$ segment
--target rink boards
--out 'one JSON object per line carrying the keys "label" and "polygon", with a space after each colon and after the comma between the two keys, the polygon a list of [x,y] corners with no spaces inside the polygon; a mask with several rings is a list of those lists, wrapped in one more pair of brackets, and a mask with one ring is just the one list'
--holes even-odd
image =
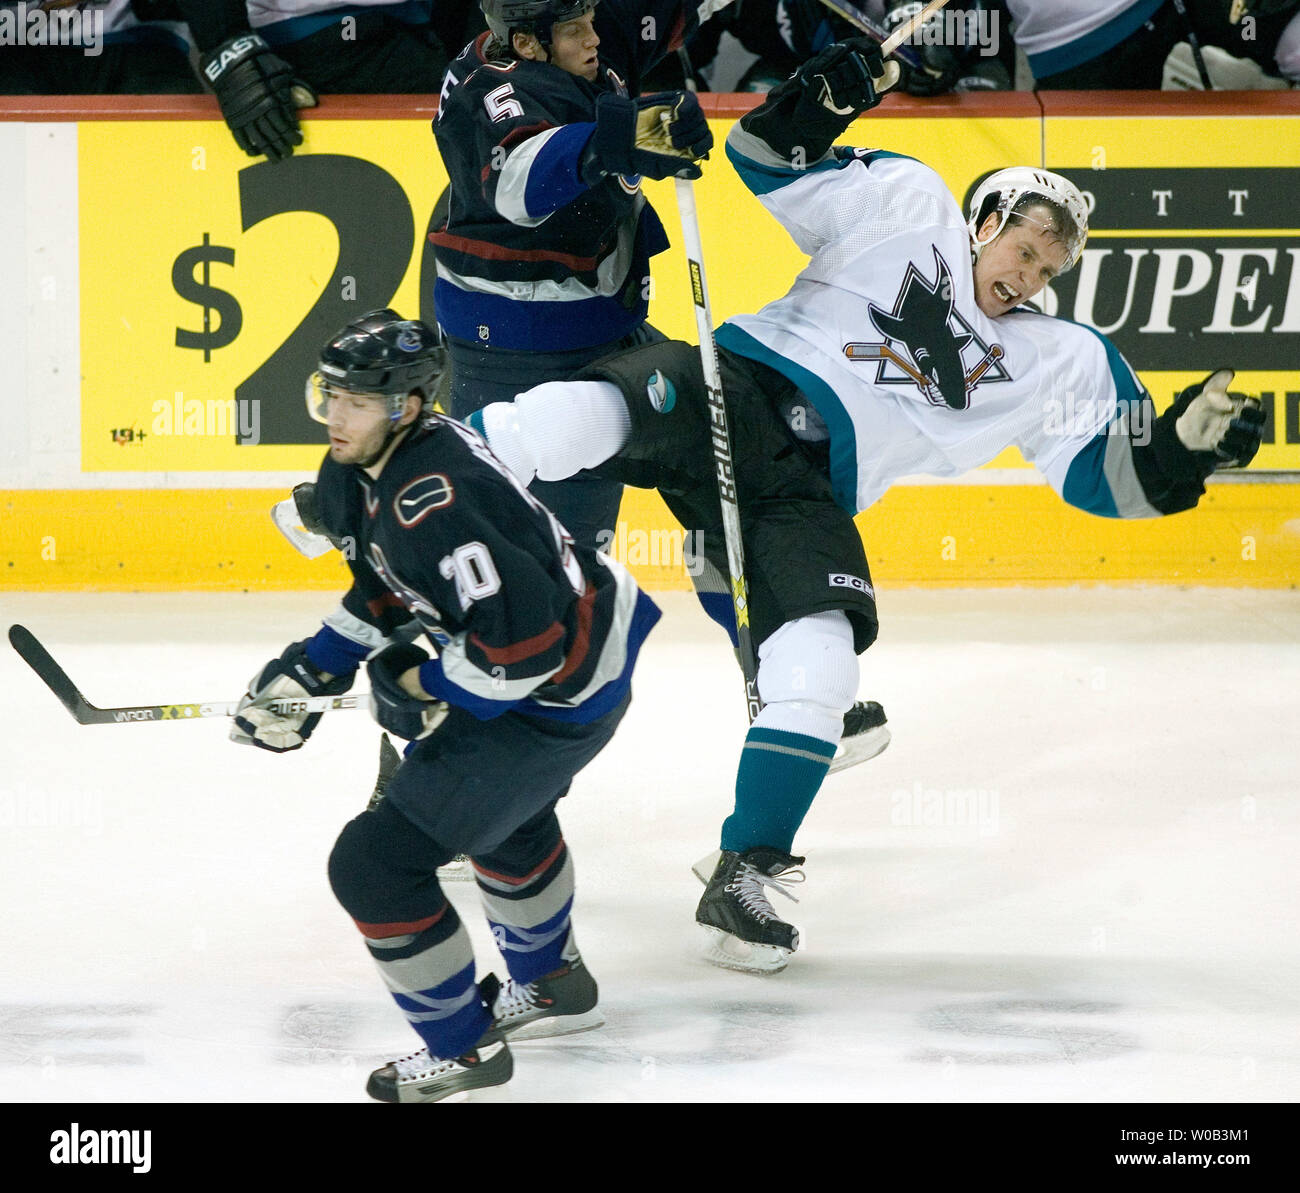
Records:
{"label": "rink boards", "polygon": [[[306,419],[301,385],[321,341],[355,313],[384,304],[431,318],[432,261],[424,237],[446,180],[429,129],[432,100],[328,99],[305,125],[306,145],[291,161],[272,165],[240,154],[207,98],[101,99],[92,114],[52,100],[0,101],[0,161],[15,183],[0,194],[0,273],[22,281],[0,291],[0,331],[8,348],[7,434],[0,448],[0,586],[27,589],[332,589],[344,578],[339,559],[303,560],[277,535],[266,513],[289,486],[313,474],[321,456],[319,429]],[[1261,394],[1270,417],[1262,452],[1245,476],[1213,485],[1197,511],[1148,525],[1091,518],[1065,507],[1012,449],[955,484],[900,484],[860,520],[877,580],[916,583],[1058,583],[1135,580],[1281,586],[1300,574],[1300,520],[1292,474],[1300,476],[1300,325],[1299,96],[1257,94],[1053,97],[1047,110],[1031,94],[915,101],[899,96],[851,129],[846,142],[910,153],[935,166],[960,199],[991,169],[1029,161],[1071,173],[1094,202],[1093,234],[1080,269],[1055,284],[1049,310],[1106,330],[1133,363],[1162,409],[1183,386],[1226,364],[1240,368],[1234,389]],[[696,188],[715,317],[751,310],[782,293],[806,259],[742,185],[718,150]],[[650,587],[685,587],[681,533],[654,494],[630,493],[609,546]],[[655,260],[650,320],[671,336],[694,339],[684,259],[677,244]],[[719,144],[749,98],[704,97]],[[671,185],[645,184],[674,242],[680,241]]]}

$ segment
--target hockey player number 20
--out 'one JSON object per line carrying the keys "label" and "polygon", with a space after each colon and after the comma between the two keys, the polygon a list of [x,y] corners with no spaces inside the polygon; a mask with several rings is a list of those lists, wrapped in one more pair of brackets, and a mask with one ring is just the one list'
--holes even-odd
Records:
{"label": "hockey player number 20", "polygon": [[501,580],[488,549],[482,542],[474,541],[460,546],[453,552],[439,560],[439,572],[445,579],[454,580],[458,596],[463,610],[467,610],[472,603],[494,594],[501,589]]}
{"label": "hockey player number 20", "polygon": [[484,97],[484,105],[491,120],[495,122],[524,115],[523,109],[519,101],[513,98],[513,89],[511,83],[506,83],[488,93]]}

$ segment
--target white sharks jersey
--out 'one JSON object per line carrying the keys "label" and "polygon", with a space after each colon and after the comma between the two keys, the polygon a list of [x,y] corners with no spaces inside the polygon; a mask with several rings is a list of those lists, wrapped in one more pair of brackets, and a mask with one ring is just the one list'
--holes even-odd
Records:
{"label": "white sharks jersey", "polygon": [[1135,33],[1161,6],[1164,0],[1006,0],[1014,26],[1015,43],[1024,51],[1036,78],[1042,78],[1090,61]]}
{"label": "white sharks jersey", "polygon": [[1155,415],[1149,396],[1113,345],[1091,328],[1022,308],[993,320],[976,305],[970,247],[965,219],[939,175],[921,162],[891,153],[837,147],[810,168],[796,170],[738,123],[728,136],[727,153],[744,181],[812,259],[786,295],[753,314],[736,316],[718,328],[718,345],[773,367],[797,384],[825,425],[830,442],[831,478],[838,504],[854,512],[869,507],[899,478],[916,473],[952,478],[987,462],[1014,444],[1068,502],[1094,513],[1123,517],[1158,516],[1135,476],[1130,437],[1149,431]]}

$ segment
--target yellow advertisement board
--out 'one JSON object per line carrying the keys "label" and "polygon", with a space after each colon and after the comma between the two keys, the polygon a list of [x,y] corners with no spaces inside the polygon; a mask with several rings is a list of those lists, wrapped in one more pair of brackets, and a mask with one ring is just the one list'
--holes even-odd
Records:
{"label": "yellow advertisement board", "polygon": [[1218,368],[1236,368],[1233,391],[1260,395],[1267,418],[1263,444],[1251,471],[1300,470],[1300,164],[1300,121],[1296,116],[1227,114],[1210,116],[1110,115],[1056,115],[1049,104],[1043,127],[1047,166],[1071,176],[1092,203],[1090,240],[1078,270],[1053,286],[1056,314],[1090,324],[1107,334],[1133,363],[1161,409],[1180,390]]}
{"label": "yellow advertisement board", "polygon": [[[322,434],[307,419],[301,391],[321,343],[357,314],[382,305],[432,319],[433,264],[425,236],[447,178],[426,120],[360,121],[308,121],[304,148],[284,162],[251,161],[235,148],[224,125],[216,122],[87,122],[79,129],[83,471],[265,471],[315,468]],[[731,120],[713,121],[717,148],[697,188],[714,317],[750,311],[785,292],[806,259],[740,181],[720,150]],[[990,166],[1036,159],[1040,124],[1033,118],[961,120],[882,117],[853,125],[844,141],[917,155],[938,168],[959,196]],[[688,280],[671,182],[648,182],[646,190],[675,246],[654,260],[651,322],[670,336],[694,339]]]}

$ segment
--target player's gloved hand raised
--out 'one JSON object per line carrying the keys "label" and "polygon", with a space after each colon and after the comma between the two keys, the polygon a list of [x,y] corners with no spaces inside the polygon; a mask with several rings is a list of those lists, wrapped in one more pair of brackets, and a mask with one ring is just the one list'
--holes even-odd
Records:
{"label": "player's gloved hand raised", "polygon": [[876,106],[885,91],[896,85],[900,77],[900,65],[892,59],[885,63],[878,44],[870,38],[862,37],[835,43],[824,48],[802,65],[794,76],[806,99],[839,116],[855,116]]}
{"label": "player's gloved hand raised", "polygon": [[402,682],[406,673],[428,661],[430,656],[421,648],[411,643],[398,642],[386,647],[366,662],[371,686],[371,711],[377,722],[387,731],[407,740],[417,740],[434,732],[449,713],[449,707],[445,702],[432,700],[419,687],[418,676]]}
{"label": "player's gloved hand raised", "polygon": [[302,699],[308,697],[341,695],[350,689],[354,678],[352,674],[329,677],[317,670],[305,653],[305,640],[290,645],[280,657],[268,663],[250,682],[248,691],[238,705],[230,735],[231,740],[276,752],[285,752],[302,747],[320,721],[322,713],[281,713],[266,706],[274,701]]}
{"label": "player's gloved hand raised", "polygon": [[204,77],[213,88],[229,128],[238,146],[252,157],[262,154],[273,160],[286,159],[303,140],[297,114],[299,108],[316,106],[316,95],[307,84],[293,76],[290,66],[274,54],[259,35],[249,32],[231,37],[200,59],[200,66]]}
{"label": "player's gloved hand raised", "polygon": [[674,176],[696,179],[702,173],[696,161],[706,157],[713,144],[713,137],[695,94],[685,91],[660,93],[634,98],[606,93],[597,98],[596,127],[584,153],[581,165],[582,178],[591,186],[608,174],[639,175],[657,180]]}
{"label": "player's gloved hand raised", "polygon": [[1224,369],[1215,372],[1203,381],[1184,390],[1177,398],[1172,409],[1176,433],[1183,446],[1193,453],[1215,453],[1215,468],[1244,467],[1253,459],[1260,446],[1265,418],[1259,399],[1255,397],[1234,397],[1227,392],[1235,373],[1232,369]]}
{"label": "player's gloved hand raised", "polygon": [[[902,63],[902,87],[908,94],[920,97],[930,97],[951,92],[962,75],[961,57],[954,47],[941,44],[919,44],[914,46],[922,64],[921,69]],[[918,15],[926,6],[919,0],[894,6],[885,17],[885,27],[891,34]],[[941,15],[936,13],[927,20],[923,29],[942,19]]]}

